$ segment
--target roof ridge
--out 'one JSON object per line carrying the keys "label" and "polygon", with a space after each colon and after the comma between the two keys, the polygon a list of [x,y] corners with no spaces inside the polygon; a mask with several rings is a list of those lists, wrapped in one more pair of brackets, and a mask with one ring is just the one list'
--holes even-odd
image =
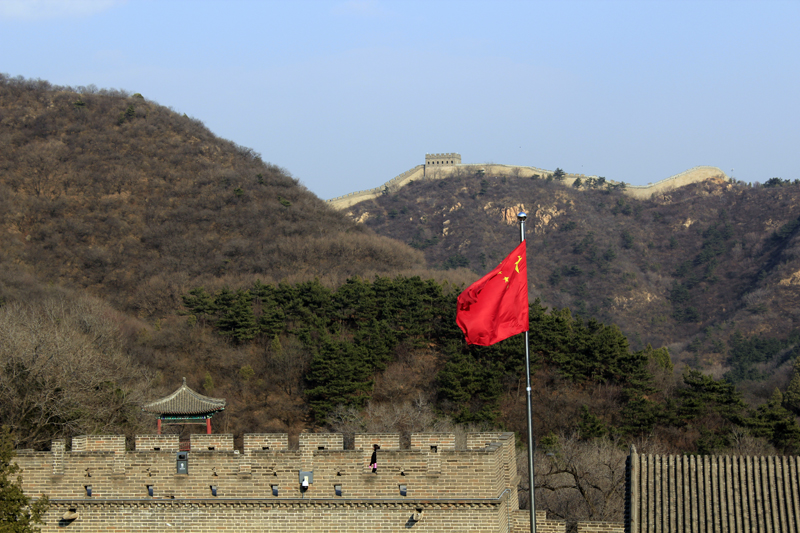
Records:
{"label": "roof ridge", "polygon": [[142,407],[143,411],[159,414],[205,414],[223,410],[226,404],[226,400],[221,398],[215,398],[203,395],[190,388],[186,383],[186,379],[184,376],[182,385],[172,393],[163,398],[146,403]]}

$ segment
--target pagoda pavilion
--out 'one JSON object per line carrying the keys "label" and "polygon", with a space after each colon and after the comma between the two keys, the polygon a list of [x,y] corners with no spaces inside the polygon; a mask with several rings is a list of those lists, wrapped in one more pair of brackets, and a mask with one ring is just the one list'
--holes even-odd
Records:
{"label": "pagoda pavilion", "polygon": [[143,405],[141,410],[158,415],[157,432],[161,435],[162,420],[169,424],[205,424],[207,434],[211,434],[211,418],[214,413],[224,410],[226,403],[226,399],[213,398],[202,395],[189,388],[184,377],[182,386],[171,394],[165,397]]}

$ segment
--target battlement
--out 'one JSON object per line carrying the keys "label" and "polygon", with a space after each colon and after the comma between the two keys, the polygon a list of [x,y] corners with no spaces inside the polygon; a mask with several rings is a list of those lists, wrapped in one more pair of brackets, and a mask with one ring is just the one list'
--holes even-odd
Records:
{"label": "battlement", "polygon": [[[51,506],[45,517],[44,532],[70,531],[89,532],[108,530],[135,533],[170,530],[209,533],[235,528],[242,533],[253,533],[267,530],[281,533],[338,531],[364,533],[408,530],[522,533],[529,530],[528,511],[519,510],[515,441],[514,433],[489,432],[467,434],[465,450],[457,448],[455,435],[448,433],[412,434],[409,448],[402,448],[399,434],[355,434],[352,449],[345,449],[343,435],[334,433],[300,433],[298,447],[290,448],[287,434],[245,434],[241,451],[235,448],[232,434],[191,435],[191,451],[181,451],[177,435],[136,435],[134,450],[126,450],[123,436],[84,436],[72,438],[72,450],[67,452],[64,440],[54,440],[50,452],[19,450],[15,460],[21,468],[24,492],[31,496],[48,495]],[[547,519],[543,512],[537,512],[537,529],[545,533],[565,533],[565,522]],[[378,473],[372,474],[369,464],[374,444],[381,446],[377,453]],[[307,475],[308,488],[300,482]]]}
{"label": "battlement", "polygon": [[125,452],[125,436],[79,436],[72,439],[72,452]]}
{"label": "battlement", "polygon": [[[468,450],[456,450],[454,434],[412,434],[410,449],[401,449],[399,435],[359,434],[355,436],[353,449],[344,449],[342,435],[335,433],[301,433],[298,449],[289,449],[287,434],[245,434],[243,450],[235,450],[231,434],[192,435],[190,452],[186,453],[187,473],[180,473],[177,467],[179,443],[175,435],[140,435],[135,438],[135,450],[126,451],[124,436],[83,436],[74,438],[71,452],[63,450],[63,441],[56,441],[51,452],[20,451],[16,460],[23,469],[23,488],[29,494],[45,493],[51,498],[85,498],[87,483],[92,486],[92,499],[205,498],[210,496],[210,485],[216,485],[216,497],[248,498],[273,497],[332,498],[339,492],[351,498],[437,498],[445,494],[450,498],[486,499],[496,498],[506,489],[516,490],[516,471],[513,433],[470,434]],[[372,475],[368,465],[374,444],[378,444],[378,475]],[[313,483],[305,490],[300,490],[299,472],[313,472]],[[148,487],[152,487],[153,497],[149,496]],[[406,487],[400,495],[400,484]]]}
{"label": "battlement", "polygon": [[[115,508],[121,513],[117,519],[119,531],[139,531],[146,527],[159,528],[152,520],[181,522],[198,502],[210,509],[241,509],[254,504],[274,518],[283,513],[297,517],[298,510],[332,509],[331,516],[346,523],[358,509],[371,509],[378,522],[358,530],[385,530],[385,520],[396,520],[402,530],[412,514],[440,527],[449,520],[486,524],[476,530],[499,531],[498,521],[511,524],[510,514],[519,509],[513,433],[486,433],[469,435],[466,450],[456,450],[455,434],[432,433],[412,435],[410,448],[402,449],[398,434],[356,434],[352,449],[345,449],[341,433],[301,433],[297,449],[290,449],[287,434],[245,434],[241,451],[235,448],[232,434],[192,435],[190,452],[179,452],[180,444],[176,435],[136,435],[134,450],[126,450],[124,436],[84,436],[72,438],[72,451],[65,451],[64,440],[54,441],[50,452],[19,450],[16,460],[22,470],[24,492],[33,496],[47,494],[54,506],[44,531],[56,531],[61,523],[53,513],[73,509],[82,517],[69,529],[96,530]],[[372,474],[369,464],[374,444],[381,446],[377,453],[378,473]],[[242,526],[241,531],[255,531],[265,524],[253,517],[253,528]],[[321,521],[322,530],[340,529],[342,525]],[[277,526],[278,531],[303,530],[299,523],[287,527]],[[208,525],[193,530],[214,530],[216,522],[209,518]],[[308,488],[300,485],[304,475],[310,477]],[[453,518],[453,509],[460,509],[459,518]]]}

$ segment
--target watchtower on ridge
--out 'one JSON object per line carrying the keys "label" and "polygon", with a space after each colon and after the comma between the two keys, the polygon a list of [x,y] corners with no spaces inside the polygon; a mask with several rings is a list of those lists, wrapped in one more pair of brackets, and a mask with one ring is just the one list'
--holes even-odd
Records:
{"label": "watchtower on ridge", "polygon": [[461,155],[457,153],[434,153],[434,154],[425,154],[425,162],[426,168],[430,166],[455,165],[461,165]]}

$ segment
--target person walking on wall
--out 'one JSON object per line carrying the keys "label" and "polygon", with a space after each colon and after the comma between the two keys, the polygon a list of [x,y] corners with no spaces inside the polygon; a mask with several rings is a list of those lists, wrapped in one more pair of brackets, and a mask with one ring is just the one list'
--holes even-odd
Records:
{"label": "person walking on wall", "polygon": [[373,447],[373,451],[371,456],[370,465],[369,465],[372,470],[372,473],[377,473],[377,452],[380,448],[379,444],[374,444]]}

